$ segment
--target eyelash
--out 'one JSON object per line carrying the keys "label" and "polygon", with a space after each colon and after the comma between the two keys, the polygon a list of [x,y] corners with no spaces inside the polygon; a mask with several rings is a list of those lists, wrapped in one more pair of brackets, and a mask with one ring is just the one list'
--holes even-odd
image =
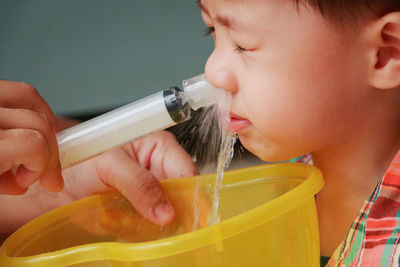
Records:
{"label": "eyelash", "polygon": [[[207,27],[204,31],[204,36],[208,36],[211,35],[214,31],[215,33],[215,27]],[[239,54],[246,51],[246,49],[238,45],[237,44],[234,50],[237,54]]]}
{"label": "eyelash", "polygon": [[239,54],[246,51],[246,49],[240,46],[236,45],[236,49],[235,47],[234,52],[237,52],[235,53]]}
{"label": "eyelash", "polygon": [[215,33],[215,27],[207,27],[204,31],[204,36],[208,36],[212,34],[214,31]]}

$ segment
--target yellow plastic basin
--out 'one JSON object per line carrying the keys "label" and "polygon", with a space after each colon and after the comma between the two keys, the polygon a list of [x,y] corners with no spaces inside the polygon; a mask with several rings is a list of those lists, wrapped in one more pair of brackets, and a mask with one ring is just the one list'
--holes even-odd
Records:
{"label": "yellow plastic basin", "polygon": [[[210,218],[215,175],[163,180],[161,184],[176,210],[176,217],[170,225],[163,227],[155,226],[139,215],[123,197],[116,193],[98,195],[83,199],[54,210],[26,224],[10,236],[0,248],[0,265],[9,267],[18,266],[143,266],[165,267],[192,266],[319,266],[319,241],[317,217],[314,196],[323,187],[323,181],[319,170],[311,166],[300,164],[274,164],[254,167],[226,172],[220,192],[220,223],[207,227]],[[194,213],[199,214],[197,224],[200,229],[193,231]],[[195,200],[194,195],[196,184],[200,186]]]}

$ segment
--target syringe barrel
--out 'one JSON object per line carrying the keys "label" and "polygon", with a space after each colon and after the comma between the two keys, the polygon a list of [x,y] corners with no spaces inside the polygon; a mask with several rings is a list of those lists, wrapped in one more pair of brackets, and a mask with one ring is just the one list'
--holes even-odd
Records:
{"label": "syringe barrel", "polygon": [[184,92],[177,87],[172,87],[154,94],[142,99],[67,129],[57,134],[57,139],[59,147],[59,156],[62,169],[67,168],[88,159],[98,155],[108,150],[121,145],[150,133],[167,128],[190,118],[191,111],[203,107],[211,105],[215,103],[218,96],[217,91],[221,92],[223,89],[217,89],[211,86],[207,81],[204,74],[183,81]]}
{"label": "syringe barrel", "polygon": [[108,150],[153,132],[167,128],[189,118],[190,116],[190,109],[186,103],[182,103],[180,95],[179,88],[175,87],[161,91],[137,101],[114,110],[65,130],[57,134],[57,139],[59,147],[59,155],[62,169],[64,169],[100,154]]}

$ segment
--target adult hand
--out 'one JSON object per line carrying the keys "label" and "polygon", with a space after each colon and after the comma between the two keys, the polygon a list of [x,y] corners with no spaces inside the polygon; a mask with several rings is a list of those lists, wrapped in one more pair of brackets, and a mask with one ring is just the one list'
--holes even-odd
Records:
{"label": "adult hand", "polygon": [[55,135],[56,129],[56,119],[49,106],[38,93],[34,87],[25,83],[10,81],[0,81],[0,194],[11,194],[15,195],[25,193],[28,187],[38,180],[45,189],[52,192],[59,192],[63,187],[63,182],[61,174],[61,169],[58,157],[58,148]]}

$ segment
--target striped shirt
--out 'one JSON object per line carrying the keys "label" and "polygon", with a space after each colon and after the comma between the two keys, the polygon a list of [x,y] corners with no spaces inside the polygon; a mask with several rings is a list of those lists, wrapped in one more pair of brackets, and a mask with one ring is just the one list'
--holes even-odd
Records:
{"label": "striped shirt", "polygon": [[353,223],[345,239],[339,247],[335,251],[327,265],[328,267],[337,266],[400,266],[400,163],[400,150],[398,152],[385,174],[369,197],[364,203],[356,219]]}

